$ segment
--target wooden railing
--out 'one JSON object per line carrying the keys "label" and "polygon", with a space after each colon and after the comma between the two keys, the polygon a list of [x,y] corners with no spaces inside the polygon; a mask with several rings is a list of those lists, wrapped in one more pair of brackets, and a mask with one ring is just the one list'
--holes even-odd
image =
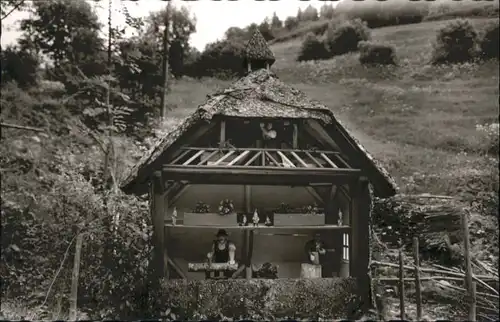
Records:
{"label": "wooden railing", "polygon": [[241,149],[233,148],[216,148],[184,147],[179,155],[169,163],[169,165],[198,166],[222,166],[220,167],[243,166],[253,167],[257,166],[266,167],[291,168],[350,168],[349,164],[342,158],[338,152],[314,150],[269,149],[263,148],[245,148]]}

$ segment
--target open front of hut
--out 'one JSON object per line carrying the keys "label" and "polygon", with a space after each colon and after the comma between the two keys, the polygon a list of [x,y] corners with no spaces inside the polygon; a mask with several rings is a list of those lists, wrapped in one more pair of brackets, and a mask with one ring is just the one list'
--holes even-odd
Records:
{"label": "open front of hut", "polygon": [[[371,203],[374,196],[387,197],[396,194],[396,185],[389,175],[339,122],[329,108],[309,98],[303,93],[285,84],[270,70],[275,58],[257,30],[247,46],[244,62],[248,74],[223,91],[215,93],[161,140],[131,171],[121,188],[126,192],[141,195],[149,192],[154,232],[155,267],[159,278],[197,280],[224,278],[231,284],[236,279],[263,278],[261,268],[268,268],[270,278],[285,279],[352,279],[356,281],[358,295],[369,304],[370,226]],[[234,254],[214,260],[224,250],[215,239],[218,232],[225,236],[220,243],[232,246]]]}

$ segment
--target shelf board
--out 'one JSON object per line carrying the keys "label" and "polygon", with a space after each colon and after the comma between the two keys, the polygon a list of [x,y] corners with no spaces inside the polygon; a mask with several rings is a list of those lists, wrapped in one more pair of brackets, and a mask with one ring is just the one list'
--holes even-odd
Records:
{"label": "shelf board", "polygon": [[192,225],[179,225],[165,224],[165,227],[172,228],[177,228],[200,229],[222,229],[245,230],[306,230],[349,230],[350,226],[327,225],[309,226],[259,226],[255,227],[253,226],[234,226],[236,225],[227,226],[223,225],[219,226],[214,226]]}

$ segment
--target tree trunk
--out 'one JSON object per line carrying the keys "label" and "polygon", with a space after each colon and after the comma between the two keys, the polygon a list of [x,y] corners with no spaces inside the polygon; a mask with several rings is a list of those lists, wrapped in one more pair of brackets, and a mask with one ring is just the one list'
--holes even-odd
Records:
{"label": "tree trunk", "polygon": [[161,116],[163,122],[166,119],[167,111],[167,102],[168,86],[169,56],[168,40],[169,34],[170,15],[170,11],[171,2],[169,1],[167,5],[166,14],[165,24],[165,28],[163,34],[163,57],[162,62],[163,72],[163,84],[161,102]]}

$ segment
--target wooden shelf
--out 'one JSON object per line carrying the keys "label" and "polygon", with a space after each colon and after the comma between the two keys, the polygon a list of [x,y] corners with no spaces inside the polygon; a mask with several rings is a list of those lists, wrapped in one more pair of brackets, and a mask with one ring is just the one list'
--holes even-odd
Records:
{"label": "wooden shelf", "polygon": [[236,225],[228,226],[214,226],[192,225],[179,225],[165,224],[165,227],[172,228],[178,228],[201,229],[210,229],[214,230],[219,229],[249,230],[350,230],[350,226],[327,225],[309,226],[257,226],[258,227],[250,226],[234,226]]}

